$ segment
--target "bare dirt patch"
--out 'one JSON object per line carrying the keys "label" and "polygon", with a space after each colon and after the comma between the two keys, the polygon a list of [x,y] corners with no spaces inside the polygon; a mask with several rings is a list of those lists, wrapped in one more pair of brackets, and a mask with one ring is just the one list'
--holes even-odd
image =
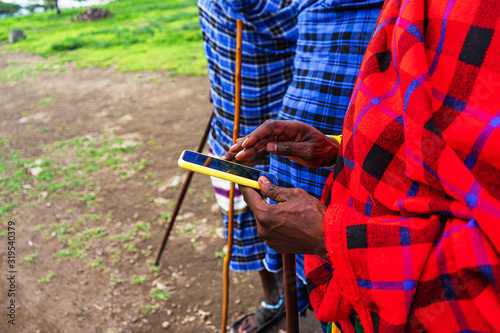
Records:
{"label": "bare dirt patch", "polygon": [[[158,269],[150,265],[161,240],[170,211],[180,189],[179,180],[185,173],[176,164],[182,150],[196,147],[212,109],[207,100],[208,81],[206,77],[173,77],[166,73],[122,73],[110,68],[77,69],[70,63],[51,71],[42,70],[24,75],[24,79],[0,83],[1,106],[0,139],[7,139],[2,151],[17,152],[16,159],[29,161],[16,167],[23,169],[19,184],[10,184],[11,190],[4,192],[6,202],[18,202],[16,206],[2,213],[2,232],[8,219],[16,222],[17,315],[15,328],[8,324],[2,311],[0,332],[217,332],[220,326],[222,290],[222,250],[224,246],[219,212],[212,207],[215,203],[208,177],[196,175]],[[236,274],[232,273],[230,320],[254,308],[263,296],[257,274]],[[36,68],[45,63],[43,59],[29,55],[0,53],[0,69],[8,72],[12,64]],[[301,321],[301,332],[319,332],[319,326],[310,312],[307,320]],[[0,299],[7,299],[7,282],[4,278],[0,282]],[[5,259],[7,239],[0,236],[0,255]],[[269,331],[283,330],[286,324],[282,321]]]}

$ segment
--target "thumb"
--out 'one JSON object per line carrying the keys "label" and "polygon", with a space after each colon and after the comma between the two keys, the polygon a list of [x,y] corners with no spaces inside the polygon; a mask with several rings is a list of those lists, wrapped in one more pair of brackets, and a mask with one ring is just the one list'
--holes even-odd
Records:
{"label": "thumb", "polygon": [[261,190],[266,196],[272,200],[279,202],[283,202],[287,201],[288,197],[286,194],[286,188],[283,188],[272,183],[269,179],[264,176],[260,176],[262,177],[259,177],[259,185]]}

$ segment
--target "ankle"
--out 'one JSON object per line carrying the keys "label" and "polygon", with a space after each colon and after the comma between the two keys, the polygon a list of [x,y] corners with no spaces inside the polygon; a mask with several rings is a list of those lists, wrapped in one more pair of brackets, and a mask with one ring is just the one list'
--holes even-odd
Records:
{"label": "ankle", "polygon": [[278,302],[275,304],[270,304],[264,301],[261,302],[261,307],[271,310],[276,310],[280,308],[283,302],[283,298],[280,298]]}
{"label": "ankle", "polygon": [[264,301],[262,301],[268,304],[273,306],[279,304],[282,300],[282,298],[278,290],[274,290],[271,294],[267,295],[264,296]]}

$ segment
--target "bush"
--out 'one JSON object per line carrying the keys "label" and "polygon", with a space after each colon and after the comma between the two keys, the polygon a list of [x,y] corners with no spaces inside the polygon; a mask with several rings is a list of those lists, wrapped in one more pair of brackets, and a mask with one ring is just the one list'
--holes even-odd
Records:
{"label": "bush", "polygon": [[87,45],[88,44],[87,42],[83,40],[83,38],[79,36],[80,37],[69,37],[61,41],[55,43],[51,45],[51,48],[55,51],[62,51],[75,50],[83,47]]}

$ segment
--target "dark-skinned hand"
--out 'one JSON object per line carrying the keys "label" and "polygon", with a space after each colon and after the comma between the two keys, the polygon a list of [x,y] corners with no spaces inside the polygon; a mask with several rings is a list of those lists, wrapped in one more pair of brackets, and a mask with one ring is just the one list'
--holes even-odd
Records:
{"label": "dark-skinned hand", "polygon": [[302,189],[294,188],[285,188],[272,184],[267,178],[262,176],[259,180],[259,185],[263,193],[272,200],[279,202],[278,204],[270,204],[265,201],[258,192],[249,187],[239,186],[246,202],[256,217],[258,234],[265,240],[267,245],[279,253],[316,254],[324,257],[326,253],[323,228],[323,219],[326,208],[321,202]]}
{"label": "dark-skinned hand", "polygon": [[247,165],[254,165],[258,163],[266,153],[270,153],[278,155],[283,155],[296,162],[303,165],[314,168],[334,165],[337,156],[339,147],[338,142],[333,138],[326,136],[314,127],[298,121],[272,120],[268,120],[251,133],[245,137],[238,139],[237,143],[230,148],[229,152],[225,154],[223,158],[227,160],[231,160],[235,159],[240,162]]}

